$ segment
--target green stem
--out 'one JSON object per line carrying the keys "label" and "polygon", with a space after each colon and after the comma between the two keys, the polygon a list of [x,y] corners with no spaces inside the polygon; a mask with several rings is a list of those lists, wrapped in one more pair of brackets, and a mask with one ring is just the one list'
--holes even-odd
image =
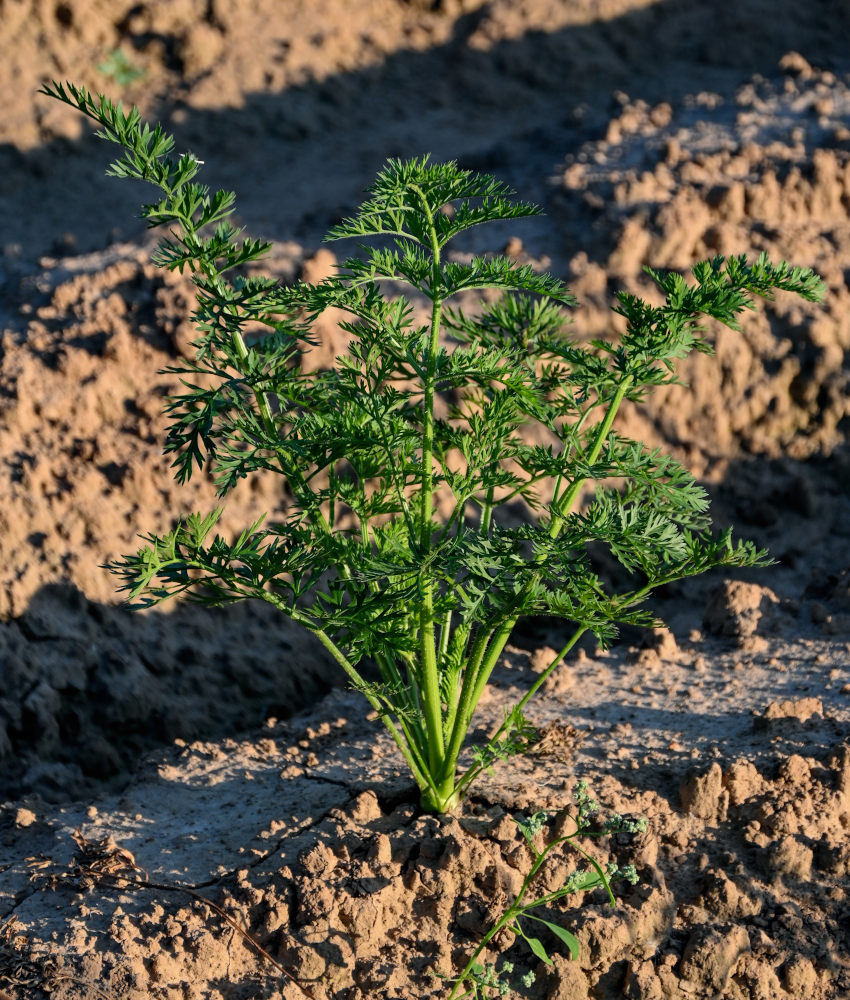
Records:
{"label": "green stem", "polygon": [[479,529],[479,534],[485,535],[489,532],[494,504],[494,488],[490,487],[487,492],[486,499],[482,507]]}
{"label": "green stem", "polygon": [[[444,720],[444,733],[448,734],[452,731],[458,708],[461,692],[457,682],[463,668],[459,668],[452,676],[453,685],[451,690],[447,690],[447,708]],[[457,661],[461,664],[469,639],[471,628],[468,623],[461,623],[451,637],[449,647]],[[446,669],[444,664],[441,669]]]}
{"label": "green stem", "polygon": [[[599,426],[591,449],[586,458],[587,463],[591,465],[596,461],[627,391],[632,382],[631,376],[626,376],[619,384],[606,412],[605,416]],[[559,534],[565,518],[569,513],[586,481],[584,478],[574,480],[561,499],[557,499],[557,506],[553,500],[553,507],[557,508],[550,525],[550,537],[555,538]]]}
{"label": "green stem", "polygon": [[442,670],[449,643],[453,614],[451,607],[446,613],[444,620],[441,626],[438,659],[438,667]]}
{"label": "green stem", "polygon": [[[421,485],[422,499],[420,533],[420,547],[422,559],[427,559],[432,547],[434,438],[434,406],[436,371],[442,303],[439,293],[441,283],[440,272],[440,248],[431,210],[424,192],[414,185],[426,215],[431,239],[432,261],[432,305],[430,331],[424,361],[422,478]],[[432,776],[441,770],[444,754],[444,744],[436,640],[433,579],[429,574],[423,583],[423,592],[420,613],[420,640],[423,700],[428,738],[429,764]]]}
{"label": "green stem", "polygon": [[[469,673],[465,675],[460,708],[458,712],[448,741],[443,773],[444,780],[449,771],[454,769],[473,714],[491,672],[503,650],[519,618],[519,614],[512,613],[489,633],[482,632],[482,637],[493,636],[492,643],[487,637],[485,659],[483,648],[476,662],[470,664]],[[587,463],[592,464],[596,461],[631,382],[631,377],[627,375],[619,385],[598,428],[590,451],[587,456]],[[549,529],[550,537],[555,538],[560,532],[566,516],[587,479],[575,479],[559,503]],[[541,576],[537,571],[519,595],[514,605],[521,607]],[[580,635],[580,631],[570,641],[564,649],[570,649]],[[539,678],[531,692],[535,692],[543,681]],[[522,706],[527,702],[529,695],[521,702]]]}
{"label": "green stem", "polygon": [[454,774],[462,745],[468,730],[468,724],[476,705],[473,699],[474,680],[477,675],[478,669],[484,656],[493,631],[482,629],[476,638],[463,672],[463,679],[454,717],[446,747],[442,778],[454,780]]}
{"label": "green stem", "polygon": [[456,981],[448,1000],[455,1000],[458,991],[466,980],[481,953],[496,934],[517,917],[523,911],[522,900],[546,857],[548,850],[544,850],[541,854],[536,855],[535,860],[528,875],[526,876],[514,902],[479,943],[461,974]]}
{"label": "green stem", "polygon": [[368,689],[363,678],[345,655],[323,629],[317,628],[306,620],[297,612],[290,612],[292,620],[307,625],[367,699],[372,707],[376,710],[393,739],[421,789],[429,788],[436,790],[430,775],[419,766],[404,738],[386,714],[379,700]]}

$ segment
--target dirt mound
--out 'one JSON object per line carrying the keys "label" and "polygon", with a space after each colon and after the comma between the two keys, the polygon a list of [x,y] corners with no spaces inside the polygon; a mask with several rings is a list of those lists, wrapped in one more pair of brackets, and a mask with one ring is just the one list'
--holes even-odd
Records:
{"label": "dirt mound", "polygon": [[702,91],[676,107],[617,96],[622,111],[610,121],[604,139],[587,144],[567,159],[561,178],[563,193],[553,197],[553,210],[568,220],[569,232],[592,233],[585,249],[571,261],[576,293],[594,303],[595,315],[582,327],[600,335],[608,326],[607,300],[612,287],[647,288],[643,267],[687,270],[695,261],[719,255],[762,253],[819,271],[829,288],[825,306],[813,309],[781,298],[738,332],[718,328],[716,335],[717,358],[693,357],[681,369],[691,389],[686,403],[678,388],[658,393],[640,415],[654,424],[657,436],[704,453],[700,464],[736,452],[803,457],[832,449],[846,437],[850,407],[850,379],[845,359],[850,348],[849,297],[845,279],[850,263],[850,90],[846,79],[812,67],[794,52],[781,60],[785,73],[744,83],[733,95]]}

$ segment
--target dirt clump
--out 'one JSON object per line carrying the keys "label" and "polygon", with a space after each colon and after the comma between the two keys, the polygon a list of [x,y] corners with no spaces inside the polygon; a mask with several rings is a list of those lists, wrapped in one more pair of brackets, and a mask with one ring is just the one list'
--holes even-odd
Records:
{"label": "dirt clump", "polygon": [[715,589],[705,610],[703,624],[711,632],[734,638],[744,648],[760,629],[765,627],[763,619],[769,620],[771,610],[778,602],[778,598],[766,587],[738,580],[732,581],[726,580]]}

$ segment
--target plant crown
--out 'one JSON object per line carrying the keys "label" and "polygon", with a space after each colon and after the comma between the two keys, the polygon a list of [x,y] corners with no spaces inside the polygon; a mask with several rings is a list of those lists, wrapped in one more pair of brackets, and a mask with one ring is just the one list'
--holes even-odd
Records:
{"label": "plant crown", "polygon": [[[503,256],[447,256],[448,243],[474,226],[540,214],[495,178],[422,158],[387,162],[357,213],[331,229],[328,240],[377,238],[320,283],[284,287],[273,278],[241,275],[240,267],[266,254],[270,244],[243,236],[230,222],[236,196],[196,182],[200,163],[192,153],[173,155],[174,139],[106,98],[56,82],[42,91],[96,120],[102,137],[124,147],[109,174],[151,182],[162,195],[141,212],[150,227],[169,227],[152,258],[161,267],[190,273],[197,291],[195,358],[165,371],[179,376],[184,389],[166,402],[171,421],[165,446],[181,483],[208,464],[222,498],[244,477],[261,470],[283,474],[291,497],[285,522],[250,525],[232,542],[215,533],[221,509],[188,515],[167,535],[147,535],[141,551],[110,564],[135,606],[150,606],[178,594],[209,606],[256,598],[270,603],[315,634],[382,719],[420,787],[424,809],[452,810],[482,769],[527,747],[534,736],[522,709],[586,630],[607,645],[621,624],[652,625],[656,619],[640,606],[656,587],[714,568],[767,565],[767,553],[709,530],[707,494],[675,459],[611,429],[622,402],[643,400],[651,388],[676,382],[675,364],[692,351],[711,352],[700,319],[707,316],[738,330],[740,314],[780,288],[817,301],[824,286],[812,271],[760,258],[716,257],[693,266],[693,279],[647,269],[665,297],[661,306],[622,291],[613,310],[625,320],[622,337],[581,346],[566,336],[566,311],[575,302],[563,282]],[[574,623],[575,631],[489,740],[459,761],[478,701],[519,617],[553,615]],[[331,370],[305,371],[298,359],[313,343],[311,324],[327,308],[342,310],[350,345]],[[587,553],[594,542],[605,545],[635,581],[620,593],[607,593]],[[489,299],[474,315],[449,304],[460,292],[488,290]],[[522,500],[532,517],[517,526],[504,519],[506,505]],[[428,305],[428,322],[418,323],[412,299],[394,294],[400,286]],[[527,425],[542,427],[550,444],[529,443]],[[249,340],[245,330],[260,323],[268,335]],[[581,508],[580,494],[595,483],[595,498]],[[362,669],[370,658],[381,679],[369,680]]]}

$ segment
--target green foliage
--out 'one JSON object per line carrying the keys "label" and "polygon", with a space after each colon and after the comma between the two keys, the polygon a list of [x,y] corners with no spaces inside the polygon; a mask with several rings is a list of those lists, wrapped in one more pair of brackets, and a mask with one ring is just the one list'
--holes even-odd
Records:
{"label": "green foliage", "polygon": [[121,87],[127,86],[146,75],[144,70],[135,65],[122,49],[116,48],[110,52],[104,61],[97,65],[98,71]]}
{"label": "green foliage", "polygon": [[[504,959],[498,969],[495,963],[485,966],[478,960],[498,932],[506,929],[526,943],[534,956],[548,966],[554,964],[542,940],[530,931],[529,924],[543,926],[567,951],[571,960],[578,960],[581,945],[575,935],[552,919],[545,919],[535,911],[546,911],[563,898],[601,888],[605,890],[613,907],[616,901],[611,885],[623,881],[633,885],[639,880],[633,865],[621,867],[613,861],[603,867],[579,844],[580,838],[600,838],[616,833],[640,834],[647,830],[647,820],[613,814],[600,827],[593,824],[599,805],[589,797],[586,782],[579,782],[573,793],[575,807],[551,818],[544,810],[514,820],[532,854],[532,866],[513,902],[478,944],[460,975],[456,977],[437,976],[454,984],[448,1000],[463,1000],[469,996],[479,1000],[508,995],[515,989],[511,980],[514,964]],[[549,855],[563,844],[578,852],[588,863],[588,867],[575,870],[559,888],[525,903],[525,899]],[[540,851],[536,845],[540,835],[555,818],[570,827],[569,832],[548,840]],[[535,981],[534,972],[529,970],[519,981],[527,988]]]}
{"label": "green foliage", "polygon": [[[271,603],[315,634],[381,716],[421,789],[425,809],[450,811],[478,774],[497,760],[526,748],[533,737],[523,707],[586,630],[608,644],[622,624],[652,625],[655,618],[640,606],[657,586],[714,568],[765,565],[768,558],[753,545],[709,532],[706,494],[675,460],[611,429],[623,400],[642,400],[652,387],[676,382],[675,364],[693,350],[710,351],[702,324],[706,316],[738,329],[739,315],[780,288],[816,301],[824,286],[811,271],[744,257],[717,258],[695,265],[691,283],[679,275],[649,272],[665,297],[660,307],[621,292],[615,310],[626,319],[623,337],[582,346],[569,340],[567,308],[575,303],[563,282],[502,257],[448,258],[447,244],[473,226],[538,214],[497,180],[424,158],[386,163],[357,214],[332,229],[328,239],[378,238],[322,282],[286,288],[267,278],[243,276],[241,266],[265,255],[270,244],[244,237],[230,222],[235,196],[196,182],[200,162],[190,153],[175,155],[173,138],[108,99],[55,83],[43,92],[78,108],[100,125],[99,135],[123,148],[109,174],[153,183],[160,197],[141,211],[149,226],[169,229],[153,257],[158,266],[191,274],[197,293],[195,358],[171,371],[184,387],[166,403],[171,421],[165,445],[181,483],[208,467],[223,498],[242,478],[262,470],[284,476],[291,500],[285,523],[256,523],[231,542],[214,532],[219,513],[190,515],[164,536],[147,536],[141,551],[111,564],[134,606],[148,606],[180,593],[210,606],[254,597]],[[557,615],[574,623],[574,634],[488,742],[463,766],[459,759],[478,701],[520,615]],[[330,306],[342,310],[350,345],[331,370],[306,372],[298,362],[313,342],[312,322]],[[606,591],[587,553],[593,543],[605,545],[636,582],[620,594]],[[473,316],[449,303],[458,293],[487,288],[502,293]],[[506,505],[519,499],[535,516],[513,527],[501,515]],[[405,288],[428,303],[429,319],[420,325]],[[381,680],[367,682],[359,667],[366,656],[376,663]],[[595,482],[596,498],[582,510],[578,505],[582,489]],[[540,427],[549,444],[530,444],[527,426]],[[247,342],[247,326],[268,334]],[[449,516],[435,518],[438,500]]]}

